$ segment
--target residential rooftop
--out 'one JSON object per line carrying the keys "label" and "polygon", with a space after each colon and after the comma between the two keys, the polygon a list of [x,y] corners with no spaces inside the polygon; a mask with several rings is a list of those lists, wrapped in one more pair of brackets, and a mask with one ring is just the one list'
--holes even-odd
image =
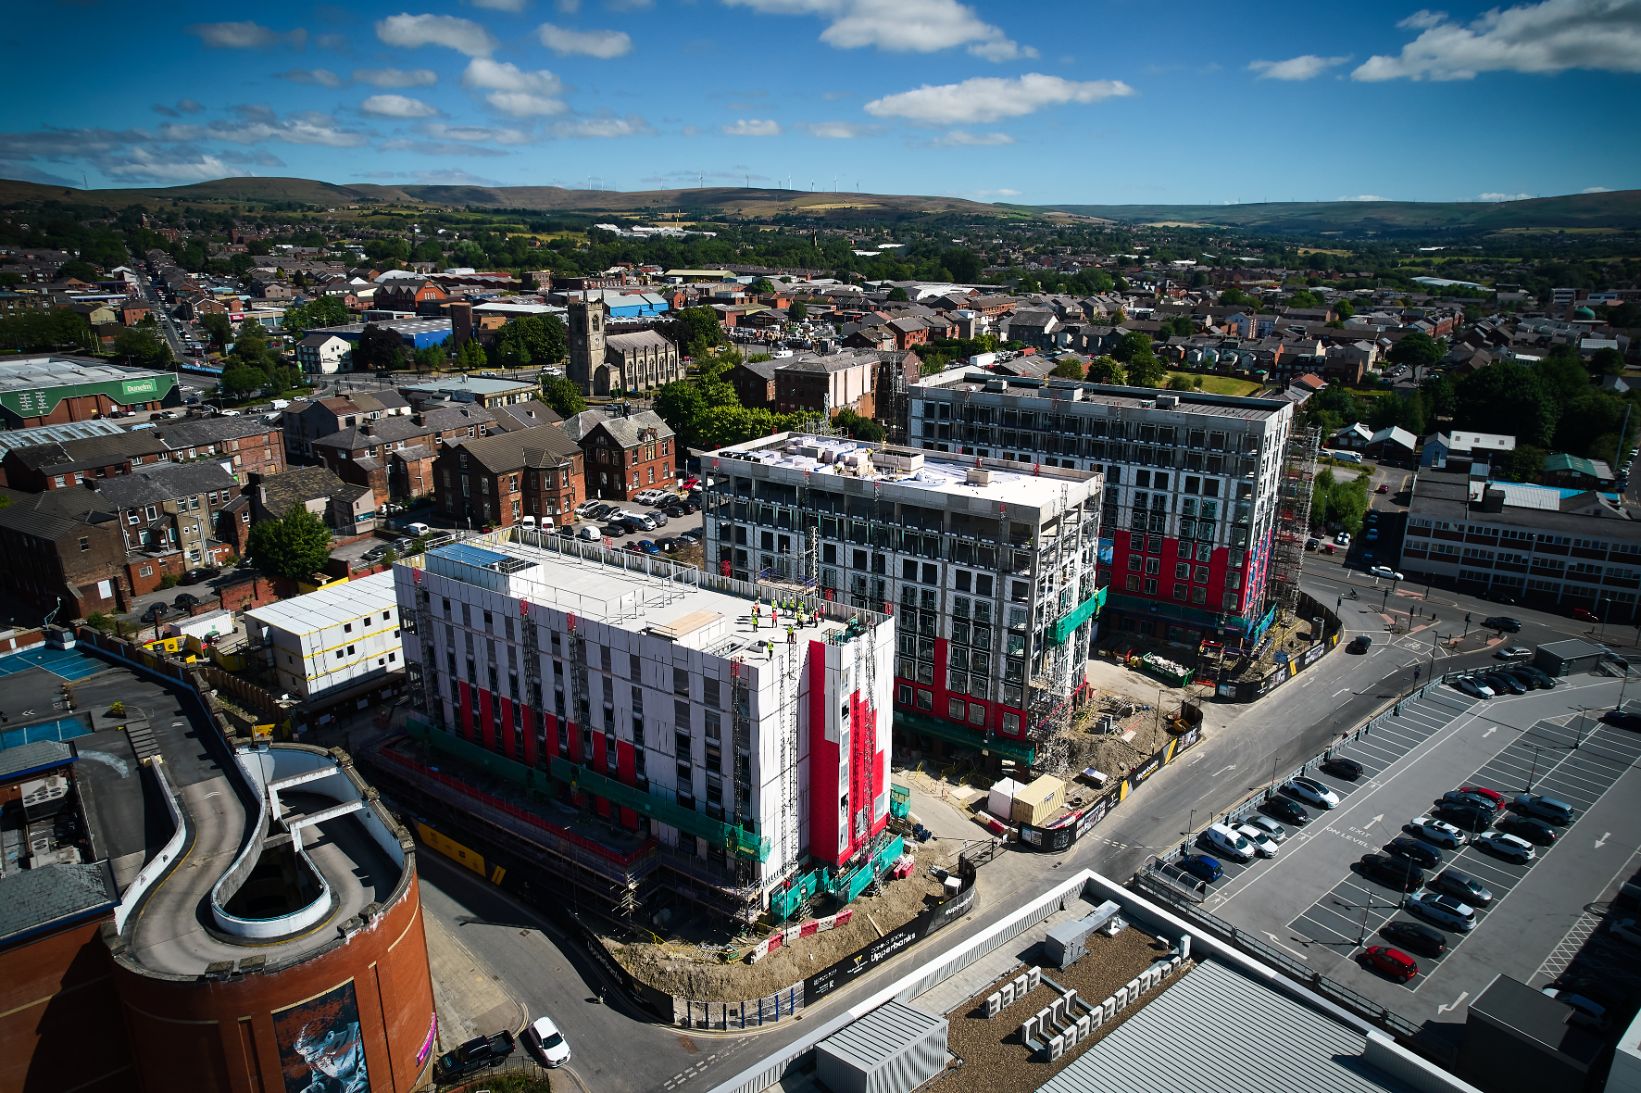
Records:
{"label": "residential rooftop", "polygon": [[914,391],[920,388],[969,392],[989,392],[1020,397],[1036,397],[1108,407],[1115,411],[1131,410],[1164,411],[1255,420],[1269,418],[1284,411],[1290,404],[1282,399],[1174,391],[1102,384],[1059,378],[1041,380],[1033,378],[1006,376],[965,366],[924,377],[912,387]]}

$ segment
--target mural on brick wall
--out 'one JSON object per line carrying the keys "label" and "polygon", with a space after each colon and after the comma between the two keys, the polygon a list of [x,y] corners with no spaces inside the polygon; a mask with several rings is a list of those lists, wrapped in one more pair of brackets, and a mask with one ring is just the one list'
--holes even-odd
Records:
{"label": "mural on brick wall", "polygon": [[348,981],[321,995],[274,1014],[274,1023],[286,1093],[370,1093],[369,1080],[353,983]]}

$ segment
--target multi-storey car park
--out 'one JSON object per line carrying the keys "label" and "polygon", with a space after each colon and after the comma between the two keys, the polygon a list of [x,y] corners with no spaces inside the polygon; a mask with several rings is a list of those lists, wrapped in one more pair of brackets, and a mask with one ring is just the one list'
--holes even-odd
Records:
{"label": "multi-storey car park", "polygon": [[[630,848],[619,885],[638,893],[624,911],[671,891],[723,912],[752,918],[808,866],[824,867],[833,890],[851,899],[899,855],[899,841],[888,836],[892,621],[882,614],[533,532],[505,528],[494,534],[437,547],[395,568],[406,660],[432,718],[434,744],[549,782],[559,796],[597,815]],[[570,848],[562,878],[574,884],[587,858]],[[544,830],[538,841],[550,861],[554,839]]]}
{"label": "multi-storey car park", "polygon": [[1095,579],[1101,492],[1100,476],[1084,471],[794,434],[780,434],[708,454],[703,463],[710,481],[704,507],[706,568],[728,577],[777,581],[813,590],[827,600],[893,612],[898,626],[894,676],[897,725],[945,740],[1029,761],[1036,743],[1047,737],[1085,686],[1085,655],[1100,602]]}
{"label": "multi-storey car park", "polygon": [[1104,473],[1102,566],[1110,597],[1101,632],[1122,631],[1187,643],[1256,644],[1274,618],[1278,601],[1295,594],[1307,527],[1315,442],[1310,433],[1294,429],[1292,404],[1286,400],[1169,392],[1056,379],[1045,382],[961,368],[928,377],[909,388],[907,443],[954,457],[988,457]]}

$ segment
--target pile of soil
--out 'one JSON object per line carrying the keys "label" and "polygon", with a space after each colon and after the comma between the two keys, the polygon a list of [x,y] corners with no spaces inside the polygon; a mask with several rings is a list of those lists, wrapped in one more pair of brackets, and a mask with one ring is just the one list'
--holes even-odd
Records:
{"label": "pile of soil", "polygon": [[[717,949],[680,942],[620,943],[605,938],[604,944],[614,958],[637,979],[667,994],[698,1001],[743,1001],[773,994],[831,966],[924,911],[929,899],[940,895],[942,884],[929,875],[927,860],[920,860],[919,871],[904,879],[887,881],[878,893],[857,898],[851,906],[855,912],[849,924],[799,939],[752,964],[743,958],[727,962]],[[774,930],[738,939],[736,946],[743,954]]]}

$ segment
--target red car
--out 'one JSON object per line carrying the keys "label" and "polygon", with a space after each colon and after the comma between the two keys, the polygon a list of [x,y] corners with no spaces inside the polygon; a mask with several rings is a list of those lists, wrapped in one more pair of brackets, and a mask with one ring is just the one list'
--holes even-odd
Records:
{"label": "red car", "polygon": [[1599,621],[1595,615],[1588,609],[1580,607],[1572,608],[1571,616],[1580,620],[1594,623]]}
{"label": "red car", "polygon": [[699,477],[691,476],[684,481],[680,488],[686,491],[696,488],[700,483]]}
{"label": "red car", "polygon": [[1488,799],[1494,802],[1496,806],[1501,807],[1507,802],[1503,793],[1493,789],[1477,785],[1466,785],[1460,787],[1459,792],[1477,795]]}
{"label": "red car", "polygon": [[1398,949],[1376,945],[1365,948],[1360,958],[1365,965],[1393,980],[1404,983],[1409,981],[1417,975],[1419,970],[1416,961],[1408,954]]}
{"label": "red car", "polygon": [[1375,493],[1380,494],[1388,494],[1390,491],[1390,486],[1386,483],[1381,483],[1375,488]]}

